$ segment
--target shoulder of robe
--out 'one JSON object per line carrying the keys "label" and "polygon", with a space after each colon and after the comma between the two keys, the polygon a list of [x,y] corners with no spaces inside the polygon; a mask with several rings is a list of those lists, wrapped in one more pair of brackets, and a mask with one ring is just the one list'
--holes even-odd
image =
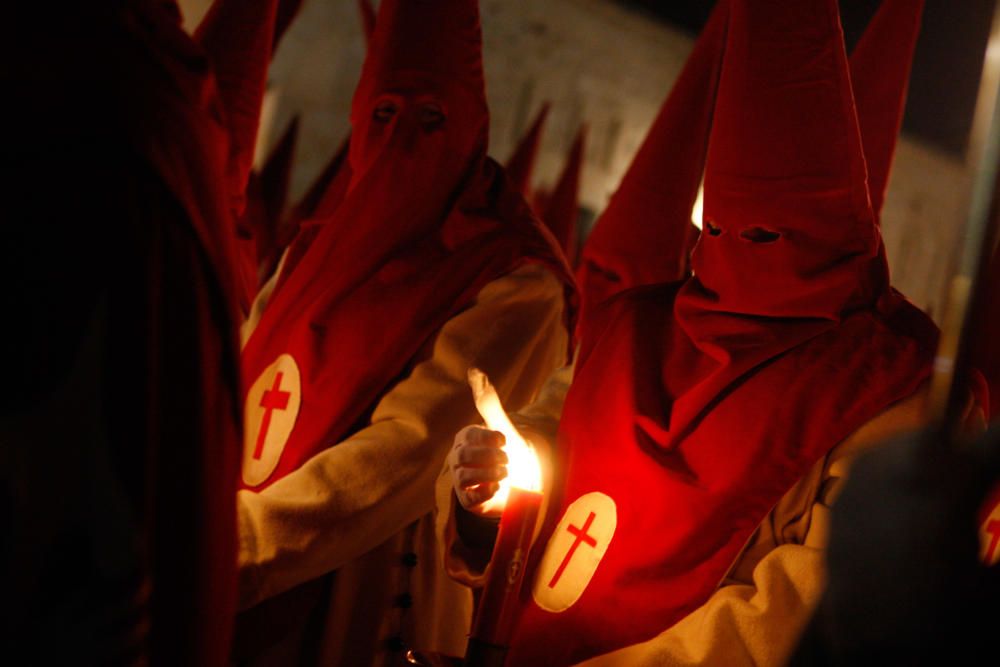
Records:
{"label": "shoulder of robe", "polygon": [[878,415],[863,425],[833,449],[827,457],[827,477],[846,477],[851,462],[857,455],[906,432],[917,430],[925,424],[924,410],[930,385],[926,381],[913,394],[891,405]]}

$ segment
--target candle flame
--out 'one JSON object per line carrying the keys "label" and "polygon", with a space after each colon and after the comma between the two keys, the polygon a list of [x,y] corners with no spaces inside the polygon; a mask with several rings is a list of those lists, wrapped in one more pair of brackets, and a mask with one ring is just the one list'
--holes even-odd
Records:
{"label": "candle flame", "polygon": [[704,182],[702,182],[697,193],[697,196],[692,209],[691,220],[692,224],[700,230],[703,229],[704,205]]}
{"label": "candle flame", "polygon": [[501,432],[505,437],[504,450],[508,457],[507,477],[500,481],[497,493],[483,505],[487,511],[501,510],[505,507],[511,486],[537,492],[541,491],[541,471],[539,459],[534,449],[516,429],[504,410],[498,395],[485,373],[472,367],[468,372],[468,378],[476,406],[486,425],[489,429]]}

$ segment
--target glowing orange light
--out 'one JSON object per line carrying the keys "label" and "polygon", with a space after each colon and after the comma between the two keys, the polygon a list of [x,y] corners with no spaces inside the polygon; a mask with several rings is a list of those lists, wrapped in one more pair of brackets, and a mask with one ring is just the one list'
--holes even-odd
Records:
{"label": "glowing orange light", "polygon": [[501,481],[499,491],[483,505],[485,510],[490,511],[502,510],[506,505],[511,486],[540,493],[542,485],[540,462],[534,449],[516,429],[506,413],[494,388],[485,373],[474,368],[468,371],[468,377],[477,409],[489,429],[501,432],[505,437],[506,441],[503,449],[508,456],[507,477]]}

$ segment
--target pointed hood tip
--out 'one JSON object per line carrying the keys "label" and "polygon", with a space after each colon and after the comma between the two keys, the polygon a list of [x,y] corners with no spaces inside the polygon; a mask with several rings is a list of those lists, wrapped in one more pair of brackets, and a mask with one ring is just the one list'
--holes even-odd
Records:
{"label": "pointed hood tip", "polygon": [[446,124],[445,136],[456,152],[474,159],[485,160],[489,139],[489,117],[482,58],[482,39],[478,0],[381,0],[377,13],[373,37],[351,105],[352,142],[349,157],[355,180],[363,178],[377,152],[363,138],[370,134],[375,108],[382,96],[390,93],[401,102],[401,107],[391,112],[412,113],[417,105],[426,105],[428,100],[417,100],[417,95],[429,96]]}
{"label": "pointed hood tip", "polygon": [[836,0],[807,0],[779,7],[733,0],[726,50],[706,168],[706,181],[713,185],[706,190],[706,205],[724,216],[737,213],[726,204],[731,192],[740,191],[761,205],[776,201],[784,206],[795,196],[813,197],[837,189],[849,194],[851,208],[868,201],[864,157]]}
{"label": "pointed hood tip", "polygon": [[537,113],[534,120],[516,146],[505,167],[508,177],[516,190],[522,193],[526,199],[531,199],[531,182],[544,130],[551,107],[550,102],[545,100]]}
{"label": "pointed hood tip", "polygon": [[[888,290],[888,271],[869,198],[865,160],[836,0],[797,0],[793,3],[772,3],[732,0],[729,28],[705,173],[704,228],[691,260],[696,280],[686,307],[748,315],[836,322],[848,311],[874,307]],[[699,302],[696,292],[707,297]]]}
{"label": "pointed hood tip", "polygon": [[853,89],[868,172],[868,184],[873,212],[878,218],[881,214],[904,112],[915,50],[921,28],[924,0],[884,0],[849,58]]}
{"label": "pointed hood tip", "polygon": [[691,215],[703,176],[728,23],[728,3],[724,0],[717,3],[630,165],[586,241],[583,252],[584,313],[589,303],[598,303],[622,290],[641,285],[672,282],[686,275],[690,245]]}
{"label": "pointed hood tip", "polygon": [[364,63],[359,91],[364,93],[367,86],[392,80],[403,72],[419,73],[447,86],[467,87],[485,92],[482,64],[482,41],[478,0],[458,0],[448,3],[437,0],[381,0],[375,19],[368,56]]}
{"label": "pointed hood tip", "polygon": [[370,48],[375,29],[376,17],[376,13],[371,0],[357,0],[358,11],[361,18],[362,28],[366,44]]}

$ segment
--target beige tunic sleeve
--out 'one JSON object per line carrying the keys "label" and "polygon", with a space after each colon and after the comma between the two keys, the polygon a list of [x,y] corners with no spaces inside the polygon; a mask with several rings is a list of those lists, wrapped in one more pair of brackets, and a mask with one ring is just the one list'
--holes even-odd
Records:
{"label": "beige tunic sleeve", "polygon": [[925,392],[921,391],[888,409],[835,448],[789,491],[764,521],[725,582],[705,604],[671,628],[651,640],[583,662],[588,667],[602,667],[612,665],[663,666],[724,665],[728,667],[784,664],[822,593],[825,577],[822,552],[826,543],[830,508],[847,472],[851,460],[862,451],[892,437],[921,427]]}
{"label": "beige tunic sleeve", "polygon": [[303,467],[260,492],[240,491],[238,495],[240,602],[242,609],[335,569],[366,552],[434,508],[434,486],[457,430],[477,419],[465,373],[472,365],[486,370],[504,402],[515,410],[529,403],[550,372],[565,362],[567,337],[563,323],[564,298],[562,285],[547,269],[531,264],[485,286],[472,306],[449,321],[427,348],[412,372],[379,402],[367,427],[311,459]]}

